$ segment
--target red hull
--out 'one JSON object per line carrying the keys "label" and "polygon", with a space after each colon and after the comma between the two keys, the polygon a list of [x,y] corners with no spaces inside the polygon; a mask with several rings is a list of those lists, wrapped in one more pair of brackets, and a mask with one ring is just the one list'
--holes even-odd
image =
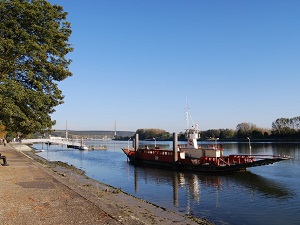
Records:
{"label": "red hull", "polygon": [[258,166],[271,164],[280,161],[287,159],[289,158],[285,157],[269,156],[261,155],[233,155],[218,157],[210,157],[204,156],[197,158],[193,158],[187,157],[181,158],[180,152],[178,152],[177,160],[178,161],[174,162],[173,151],[168,150],[156,149],[138,149],[136,152],[132,149],[122,149],[127,156],[131,163],[136,164],[144,164],[156,166],[169,167],[174,169],[187,170],[207,172],[228,172],[244,170],[248,167]]}

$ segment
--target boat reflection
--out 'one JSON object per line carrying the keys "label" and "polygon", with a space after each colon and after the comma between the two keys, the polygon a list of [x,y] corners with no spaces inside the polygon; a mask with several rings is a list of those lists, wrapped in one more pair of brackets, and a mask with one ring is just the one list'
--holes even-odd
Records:
{"label": "boat reflection", "polygon": [[251,171],[247,171],[243,173],[230,174],[227,179],[238,182],[242,186],[250,188],[257,192],[258,192],[267,197],[276,198],[288,198],[293,196],[294,195],[292,191],[291,191],[286,187],[274,181],[261,176],[250,172]]}
{"label": "boat reflection", "polygon": [[200,204],[201,195],[201,191],[211,188],[211,191],[215,192],[217,196],[216,201],[216,208],[219,204],[219,200],[218,195],[220,191],[227,190],[237,191],[246,189],[270,198],[288,198],[293,197],[294,194],[289,189],[274,181],[248,171],[224,175],[217,175],[197,174],[189,172],[181,172],[164,170],[160,170],[156,168],[144,167],[134,167],[134,181],[135,193],[139,193],[139,182],[149,183],[153,182],[161,186],[165,185],[172,186],[173,194],[173,206],[177,207],[179,204],[179,195],[180,189],[184,190],[188,200],[186,204],[193,201],[195,203]]}

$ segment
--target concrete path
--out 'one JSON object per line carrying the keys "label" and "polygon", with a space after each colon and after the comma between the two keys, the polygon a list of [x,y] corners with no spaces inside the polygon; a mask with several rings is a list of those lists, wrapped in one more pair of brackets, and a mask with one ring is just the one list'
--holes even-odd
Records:
{"label": "concrete path", "polygon": [[117,224],[159,224],[163,225],[172,224],[211,224],[204,220],[187,217],[178,213],[173,212],[148,203],[91,179],[87,178],[84,174],[77,171],[71,168],[54,164],[42,159],[36,158],[29,147],[22,145],[12,145],[8,144],[7,146],[0,145],[0,153],[6,156],[9,166],[0,166],[0,224],[20,224],[25,225],[30,224],[99,224],[103,225],[108,224],[112,225]]}
{"label": "concrete path", "polygon": [[0,166],[0,205],[1,209],[0,214],[0,223],[3,224],[120,224],[116,220],[83,197],[78,194],[60,182],[52,176],[42,170],[40,165],[23,154],[15,150],[8,145],[5,148],[2,144],[0,148],[0,153],[6,156],[9,166]]}

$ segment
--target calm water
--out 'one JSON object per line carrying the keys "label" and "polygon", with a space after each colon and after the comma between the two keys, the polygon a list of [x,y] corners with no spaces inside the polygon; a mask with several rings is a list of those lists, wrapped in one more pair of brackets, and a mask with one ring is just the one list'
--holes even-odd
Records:
{"label": "calm water", "polygon": [[[165,171],[152,168],[136,168],[129,164],[121,148],[128,146],[128,142],[98,141],[85,142],[86,145],[95,145],[104,144],[108,145],[108,150],[83,151],[68,149],[64,146],[56,145],[47,146],[43,145],[44,151],[38,154],[47,159],[53,161],[62,161],[85,170],[87,175],[92,178],[121,189],[126,192],[166,208],[200,217],[204,217],[216,224],[239,224],[252,225],[300,224],[300,159],[299,155],[300,143],[252,143],[252,154],[290,155],[293,159],[266,166],[251,168],[246,172],[242,172],[220,176],[186,172]],[[249,154],[248,143],[224,143],[225,154]],[[168,148],[172,148],[172,142],[157,142],[158,145]],[[35,148],[42,149],[42,144],[35,144]],[[154,142],[145,142],[150,146]],[[140,141],[140,145],[146,144]]]}

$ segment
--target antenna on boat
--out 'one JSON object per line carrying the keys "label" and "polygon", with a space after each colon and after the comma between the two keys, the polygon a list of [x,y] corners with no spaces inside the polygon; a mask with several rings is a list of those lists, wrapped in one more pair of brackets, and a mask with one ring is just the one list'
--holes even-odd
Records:
{"label": "antenna on boat", "polygon": [[186,105],[185,109],[186,123],[186,130],[189,129],[190,129],[189,126],[189,120],[191,120],[192,124],[192,126],[196,126],[195,125],[190,114],[189,113],[188,102],[186,97]]}
{"label": "antenna on boat", "polygon": [[188,108],[189,110],[188,106],[188,102],[186,97],[186,105],[185,109],[186,123],[186,129],[189,129],[189,115]]}

